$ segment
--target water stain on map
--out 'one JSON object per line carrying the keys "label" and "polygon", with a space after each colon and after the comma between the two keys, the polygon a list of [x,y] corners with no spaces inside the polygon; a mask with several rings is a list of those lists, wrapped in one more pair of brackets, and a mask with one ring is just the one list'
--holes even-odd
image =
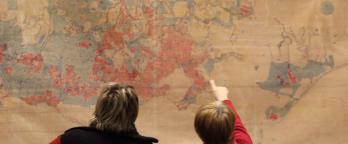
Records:
{"label": "water stain on map", "polygon": [[333,13],[335,8],[334,7],[333,3],[330,1],[323,1],[321,4],[320,9],[322,13],[322,14],[327,15],[331,15]]}

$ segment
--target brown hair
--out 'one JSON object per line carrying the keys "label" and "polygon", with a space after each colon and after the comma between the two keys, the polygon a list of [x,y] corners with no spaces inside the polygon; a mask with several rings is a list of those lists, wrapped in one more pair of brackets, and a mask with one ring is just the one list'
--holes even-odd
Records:
{"label": "brown hair", "polygon": [[137,95],[133,87],[128,85],[123,85],[113,83],[115,84],[110,84],[103,89],[97,101],[94,114],[95,118],[92,123],[95,123],[95,126],[97,129],[110,131],[118,133],[134,131],[135,129],[134,123],[137,117],[139,108],[138,99]]}
{"label": "brown hair", "polygon": [[232,133],[234,126],[234,122],[235,120],[234,115],[231,109],[221,101],[220,101],[208,104],[201,107],[196,114],[194,122],[194,125],[196,132],[200,138],[204,143],[205,144],[226,144],[231,143],[232,139]]}

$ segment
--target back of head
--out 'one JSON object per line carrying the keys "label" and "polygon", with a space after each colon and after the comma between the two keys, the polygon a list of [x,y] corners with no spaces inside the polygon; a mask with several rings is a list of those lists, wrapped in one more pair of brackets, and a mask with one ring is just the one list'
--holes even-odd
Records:
{"label": "back of head", "polygon": [[204,143],[205,144],[226,144],[231,143],[232,138],[231,136],[234,126],[234,115],[231,109],[221,101],[220,101],[208,104],[201,107],[196,114],[194,124],[196,132]]}
{"label": "back of head", "polygon": [[97,129],[102,130],[110,131],[118,133],[129,132],[135,130],[134,123],[137,117],[138,113],[139,106],[138,102],[138,98],[133,87],[132,86],[117,84],[110,84],[104,88],[101,93],[97,101],[95,110],[94,114],[95,118],[94,122]]}

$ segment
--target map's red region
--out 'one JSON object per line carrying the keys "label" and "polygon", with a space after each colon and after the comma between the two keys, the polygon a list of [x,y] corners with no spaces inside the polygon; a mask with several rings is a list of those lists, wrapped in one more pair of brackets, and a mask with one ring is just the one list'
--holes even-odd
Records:
{"label": "map's red region", "polygon": [[61,88],[63,85],[62,78],[61,80],[61,75],[57,67],[58,66],[50,66],[48,72],[50,76],[53,81],[53,87],[57,88]]}
{"label": "map's red region", "polygon": [[279,118],[277,114],[272,112],[269,114],[269,115],[268,119],[273,120],[277,120]]}
{"label": "map's red region", "polygon": [[77,84],[80,79],[80,78],[76,73],[73,66],[71,65],[66,65],[65,68],[65,73],[63,77],[63,83],[66,85],[73,85]]}
{"label": "map's red region", "polygon": [[9,66],[4,69],[6,74],[10,76],[11,76],[13,72],[13,68]]}
{"label": "map's red region", "polygon": [[46,92],[45,92],[41,95],[36,95],[28,96],[21,99],[26,102],[28,104],[32,105],[36,105],[41,103],[45,103],[50,106],[57,106],[60,102],[60,100],[56,97],[52,91],[47,90]]}
{"label": "map's red region", "polygon": [[252,11],[253,9],[250,3],[248,2],[243,3],[240,7],[240,15],[244,17],[246,17],[252,14]]}
{"label": "map's red region", "polygon": [[[159,16],[156,8],[149,6],[144,6],[142,10],[138,12],[129,10],[128,5],[125,0],[121,0],[119,4],[120,6],[120,12],[116,23],[101,33],[101,40],[96,43],[95,56],[90,68],[85,69],[89,75],[81,75],[75,68],[73,63],[63,63],[58,65],[50,64],[45,65],[42,54],[26,53],[17,57],[17,63],[28,67],[32,73],[40,73],[45,72],[49,77],[51,81],[51,85],[55,92],[60,91],[64,95],[82,97],[88,99],[97,95],[96,91],[100,83],[113,81],[133,85],[143,100],[148,100],[155,96],[165,96],[171,88],[171,84],[159,84],[179,68],[192,83],[187,89],[183,97],[178,104],[178,109],[185,109],[189,104],[194,102],[196,97],[207,85],[207,80],[203,77],[202,72],[197,68],[209,58],[208,52],[203,50],[201,52],[193,53],[193,49],[197,48],[196,43],[188,33],[189,21],[185,20],[177,20],[173,24],[164,23],[163,19]],[[93,46],[95,42],[90,39],[82,39],[75,42],[77,47],[82,49],[89,49]],[[251,12],[250,5],[245,4],[241,10],[246,16]],[[34,103],[43,102],[48,99],[33,98],[29,103]],[[6,48],[0,47],[0,63],[2,59],[1,55]],[[10,75],[13,71],[9,68],[6,72]],[[148,41],[156,41],[155,45],[149,44]],[[63,96],[60,100],[64,101]]]}
{"label": "map's red region", "polygon": [[4,51],[7,50],[7,44],[0,44],[0,64],[4,63],[3,62],[4,56]]}
{"label": "map's red region", "polygon": [[297,79],[296,76],[290,68],[288,68],[288,77],[290,82],[294,84],[297,83]]}
{"label": "map's red region", "polygon": [[63,76],[61,73],[58,69],[57,66],[51,66],[49,69],[49,74],[51,78],[53,81],[53,86],[56,88],[63,89],[64,92],[72,96],[81,96],[86,99],[88,99],[91,97],[96,95],[96,91],[98,87],[93,85],[83,83],[81,80],[80,76],[77,75],[73,66],[71,65],[66,65],[65,68],[65,72]]}
{"label": "map's red region", "polygon": [[90,47],[92,45],[90,41],[86,40],[83,40],[79,42],[79,47],[82,48],[86,49]]}
{"label": "map's red region", "polygon": [[20,64],[27,66],[31,71],[31,72],[35,73],[39,73],[42,72],[44,64],[43,63],[43,58],[41,54],[31,53],[27,53],[20,55],[17,59],[17,63]]}
{"label": "map's red region", "polygon": [[[103,39],[100,43],[96,51],[96,55],[95,59],[90,77],[91,80],[106,81],[115,81],[121,83],[127,83],[133,85],[139,94],[144,99],[149,99],[153,96],[164,95],[170,89],[170,85],[158,85],[159,82],[171,74],[178,68],[182,68],[187,77],[193,80],[193,84],[187,91],[183,100],[188,100],[187,103],[190,103],[191,98],[193,99],[206,85],[206,81],[202,75],[196,68],[208,58],[208,53],[203,53],[200,55],[192,55],[192,51],[194,46],[194,43],[190,36],[177,31],[172,27],[162,27],[160,32],[164,35],[160,40],[159,50],[153,52],[153,49],[142,44],[135,48],[126,46],[126,38],[128,42],[134,39],[134,33],[127,28],[121,32],[117,31],[115,26],[104,33]],[[107,49],[113,51],[116,53],[124,51],[125,49],[129,49],[131,53],[125,53],[123,56],[127,59],[133,60],[132,62],[124,64],[120,66],[114,66],[111,59],[107,56],[105,56],[105,50]],[[151,36],[152,34],[150,28],[143,31]],[[146,61],[146,65],[139,69],[140,65]],[[182,106],[178,106],[181,108],[186,108],[186,103]]]}

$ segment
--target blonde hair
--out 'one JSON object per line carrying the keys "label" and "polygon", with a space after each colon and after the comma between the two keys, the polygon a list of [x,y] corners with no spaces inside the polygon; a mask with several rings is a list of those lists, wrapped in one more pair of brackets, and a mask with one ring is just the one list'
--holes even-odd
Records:
{"label": "blonde hair", "polygon": [[202,141],[206,144],[226,144],[231,143],[232,139],[232,132],[234,128],[234,122],[235,120],[234,115],[231,109],[221,101],[220,101],[208,104],[201,107],[196,114],[195,118],[194,123],[195,130],[198,135]]}
{"label": "blonde hair", "polygon": [[139,108],[138,98],[133,87],[128,85],[114,84],[110,84],[104,88],[101,93],[97,101],[94,114],[95,118],[93,122],[96,128],[102,130],[110,131],[118,133],[129,132],[135,130],[134,123],[137,117]]}

